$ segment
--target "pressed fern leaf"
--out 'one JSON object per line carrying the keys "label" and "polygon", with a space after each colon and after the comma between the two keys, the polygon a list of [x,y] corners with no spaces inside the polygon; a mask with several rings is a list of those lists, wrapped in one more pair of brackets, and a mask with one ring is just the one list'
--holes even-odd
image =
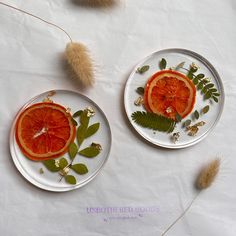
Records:
{"label": "pressed fern leaf", "polygon": [[137,111],[133,113],[132,113],[131,117],[134,122],[143,127],[163,132],[167,132],[169,133],[173,131],[176,123],[175,122],[175,121],[169,118],[163,117],[165,116],[158,115],[154,113]]}

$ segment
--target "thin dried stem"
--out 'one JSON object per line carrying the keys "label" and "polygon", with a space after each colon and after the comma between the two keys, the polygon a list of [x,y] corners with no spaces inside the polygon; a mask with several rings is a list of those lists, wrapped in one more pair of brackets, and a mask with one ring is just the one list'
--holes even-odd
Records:
{"label": "thin dried stem", "polygon": [[71,42],[73,42],[71,37],[70,36],[64,29],[57,25],[46,20],[42,19],[42,18],[35,15],[26,11],[13,6],[2,2],[0,0],[0,5],[4,5],[5,6],[13,9],[28,15],[44,22],[57,28],[65,33]]}
{"label": "thin dried stem", "polygon": [[199,195],[201,193],[199,192],[193,199],[187,207],[177,219],[160,235],[163,236],[176,224],[179,220],[183,218],[183,217],[187,212],[193,204]]}
{"label": "thin dried stem", "polygon": [[179,217],[160,235],[163,236],[185,215],[197,198],[202,191],[203,190],[211,186],[215,179],[219,171],[220,165],[220,159],[215,159],[212,161],[201,170],[197,178],[196,182],[196,186],[199,191],[198,193],[193,199],[187,207]]}

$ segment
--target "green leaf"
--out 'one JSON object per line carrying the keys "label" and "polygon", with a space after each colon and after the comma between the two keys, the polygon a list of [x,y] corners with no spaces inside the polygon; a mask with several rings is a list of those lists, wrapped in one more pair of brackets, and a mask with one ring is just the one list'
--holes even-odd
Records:
{"label": "green leaf", "polygon": [[204,84],[202,80],[198,85],[197,88],[197,89],[201,90],[202,89]]}
{"label": "green leaf", "polygon": [[88,173],[88,167],[87,169],[86,165],[79,163],[77,164],[75,164],[71,166],[71,170],[72,169],[78,174],[83,175],[87,173]]}
{"label": "green leaf", "polygon": [[208,90],[212,93],[217,92],[217,89],[215,88],[213,88]]}
{"label": "green leaf", "polygon": [[68,164],[68,162],[65,158],[61,158],[59,161],[59,165],[60,169],[64,169]]}
{"label": "green leaf", "polygon": [[56,166],[55,161],[54,159],[49,159],[51,160],[47,160],[43,161],[43,163],[48,170],[52,172],[56,172],[60,170],[60,166]]}
{"label": "green leaf", "polygon": [[142,74],[149,70],[150,66],[149,65],[146,65],[142,66],[140,69],[140,66],[137,70],[137,74],[138,73]]}
{"label": "green leaf", "polygon": [[195,109],[194,114],[195,119],[199,119],[199,115],[200,116],[198,111],[196,110]]}
{"label": "green leaf", "polygon": [[178,64],[174,69],[176,71],[177,71],[182,68],[184,67],[185,62],[182,62]]}
{"label": "green leaf", "polygon": [[220,94],[218,93],[213,93],[214,96],[220,96]]}
{"label": "green leaf", "polygon": [[193,74],[190,70],[189,73],[187,75],[188,78],[192,80],[193,78]]}
{"label": "green leaf", "polygon": [[83,110],[80,110],[78,111],[73,114],[73,118],[76,118],[80,116],[83,112]]}
{"label": "green leaf", "polygon": [[84,142],[82,141],[84,141],[88,126],[89,122],[89,117],[87,115],[87,111],[83,111],[83,112],[80,117],[80,122],[82,124],[78,127],[77,132],[77,139],[79,146]]}
{"label": "green leaf", "polygon": [[218,103],[218,101],[219,101],[217,97],[214,96],[212,97],[215,102]]}
{"label": "green leaf", "polygon": [[70,184],[73,185],[77,184],[76,183],[76,178],[72,175],[66,175],[65,177],[65,181]]}
{"label": "green leaf", "polygon": [[196,67],[191,67],[190,69],[192,72],[193,73],[197,72],[198,68]]}
{"label": "green leaf", "polygon": [[69,155],[72,161],[74,159],[78,152],[78,148],[76,144],[75,143],[71,143],[69,146]]}
{"label": "green leaf", "polygon": [[214,86],[214,84],[210,83],[206,85],[205,88],[208,89],[215,87]]}
{"label": "green leaf", "polygon": [[201,73],[202,74],[198,74],[196,77],[197,79],[201,79],[205,77],[205,75]]}
{"label": "green leaf", "polygon": [[165,69],[167,65],[167,63],[165,59],[163,58],[162,58],[159,64],[161,70]]}
{"label": "green leaf", "polygon": [[150,128],[148,129],[156,130],[164,132],[172,132],[176,124],[174,120],[167,118],[163,116],[158,115],[154,113],[137,111],[133,113],[132,114],[131,116],[133,121],[139,125],[145,128]]}
{"label": "green leaf", "polygon": [[207,106],[206,106],[202,109],[202,113],[205,114],[209,111],[210,107],[208,104]]}
{"label": "green leaf", "polygon": [[80,151],[79,150],[79,154],[85,157],[92,158],[96,156],[100,153],[100,150],[95,147],[88,147],[84,149]]}
{"label": "green leaf", "polygon": [[187,120],[183,123],[184,128],[185,127],[187,127],[191,124],[191,120],[189,119]]}
{"label": "green leaf", "polygon": [[77,121],[75,119],[71,118],[73,125],[76,126],[78,125]]}
{"label": "green leaf", "polygon": [[91,136],[97,132],[100,126],[100,123],[96,123],[88,127],[87,131],[85,135],[85,138],[87,138]]}
{"label": "green leaf", "polygon": [[177,112],[175,117],[177,122],[179,122],[183,119],[182,118]]}
{"label": "green leaf", "polygon": [[196,76],[193,80],[194,85],[197,85],[198,84],[198,80]]}
{"label": "green leaf", "polygon": [[201,81],[205,84],[211,83],[210,82],[210,80],[206,78],[205,78]]}
{"label": "green leaf", "polygon": [[205,94],[206,92],[207,94],[207,88],[206,87],[202,87],[204,88],[200,91],[203,91],[201,92]]}
{"label": "green leaf", "polygon": [[87,114],[88,114],[88,111],[86,110],[84,110],[82,114],[80,116],[80,121],[81,125],[83,125],[87,127],[89,122],[89,118]]}
{"label": "green leaf", "polygon": [[136,90],[136,91],[139,95],[143,95],[144,93],[144,88],[142,87],[138,87]]}
{"label": "green leaf", "polygon": [[209,92],[209,91],[205,93],[204,98],[204,99],[208,99],[211,98],[212,95],[211,92]]}

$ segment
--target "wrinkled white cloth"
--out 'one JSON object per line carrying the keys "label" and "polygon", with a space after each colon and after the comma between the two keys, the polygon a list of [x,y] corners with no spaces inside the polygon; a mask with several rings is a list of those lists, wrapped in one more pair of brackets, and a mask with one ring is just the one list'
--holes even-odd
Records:
{"label": "wrinkled white cloth", "polygon": [[[8,3],[34,13],[63,27],[70,33],[73,39],[87,45],[96,64],[96,83],[94,87],[86,90],[82,89],[66,75],[62,57],[68,38],[55,28],[0,5],[0,165],[0,235],[13,236],[17,235],[32,236],[70,236],[74,235],[91,236],[155,236],[160,234],[169,224],[175,220],[196,194],[193,186],[195,178],[201,166],[216,156],[222,157],[222,166],[220,174],[213,186],[200,195],[188,213],[168,234],[176,236],[190,235],[195,236],[236,236],[236,190],[235,186],[236,172],[235,118],[236,114],[236,74],[235,70],[236,60],[236,2],[232,0],[199,1],[189,0],[120,0],[120,4],[110,9],[98,9],[79,6],[78,0],[47,1],[7,0]],[[38,189],[26,181],[14,166],[9,151],[9,132],[14,117],[21,106],[31,98],[45,91],[58,88],[79,91],[98,103],[106,114],[111,126],[113,138],[112,148],[109,159],[101,173],[91,182],[82,188],[67,193],[52,193]],[[175,151],[156,147],[145,142],[131,127],[124,111],[123,93],[126,81],[134,65],[144,57],[154,51],[172,47],[185,48],[196,52],[207,58],[219,72],[224,84],[226,99],[223,115],[213,132],[203,141],[192,147]]]}

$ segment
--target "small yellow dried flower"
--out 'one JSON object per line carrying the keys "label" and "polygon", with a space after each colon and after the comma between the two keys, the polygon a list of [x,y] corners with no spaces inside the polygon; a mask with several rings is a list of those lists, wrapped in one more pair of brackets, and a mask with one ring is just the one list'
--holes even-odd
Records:
{"label": "small yellow dried flower", "polygon": [[97,148],[100,152],[102,150],[102,146],[100,144],[96,143],[92,143],[91,146]]}
{"label": "small yellow dried flower", "polygon": [[43,99],[43,102],[48,103],[53,103],[53,99],[52,101],[49,97],[47,97]]}
{"label": "small yellow dried flower", "polygon": [[95,115],[95,112],[93,108],[92,107],[88,107],[85,109],[87,112],[87,117],[91,117]]}
{"label": "small yellow dried flower", "polygon": [[59,173],[61,176],[65,176],[69,173],[70,169],[68,166],[63,169],[59,171]]}
{"label": "small yellow dried flower", "polygon": [[141,96],[137,98],[134,103],[136,106],[141,106],[144,102],[143,98]]}
{"label": "small yellow dried flower", "polygon": [[200,67],[193,62],[190,66],[192,69],[197,70],[200,68]]}
{"label": "small yellow dried flower", "polygon": [[55,160],[55,166],[57,167],[61,166],[58,164],[60,164],[59,160]]}
{"label": "small yellow dried flower", "polygon": [[186,128],[188,132],[189,130],[188,135],[191,136],[195,136],[199,130],[200,125],[201,126],[204,126],[206,123],[203,121],[201,121],[191,126],[187,126]]}

